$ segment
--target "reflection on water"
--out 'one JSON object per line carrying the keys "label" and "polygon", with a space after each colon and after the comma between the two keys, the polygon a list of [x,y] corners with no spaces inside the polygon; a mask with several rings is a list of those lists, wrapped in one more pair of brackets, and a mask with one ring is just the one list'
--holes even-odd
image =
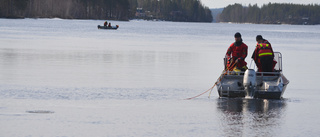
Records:
{"label": "reflection on water", "polygon": [[221,132],[227,136],[275,136],[281,128],[282,121],[285,109],[286,109],[286,104],[285,100],[276,100],[258,99],[226,98],[222,98],[217,101],[218,110],[221,112],[219,116],[221,120],[220,123],[222,131]]}
{"label": "reflection on water", "polygon": [[[0,83],[3,84],[28,85],[49,86],[82,86],[125,87],[144,87],[148,86],[153,87],[161,87],[165,85],[169,87],[178,87],[176,86],[184,87],[187,80],[192,81],[189,83],[193,83],[198,80],[192,78],[197,75],[191,72],[199,72],[197,65],[199,58],[198,54],[189,52],[173,51],[137,50],[111,50],[107,48],[85,50],[83,49],[71,49],[67,48],[57,49],[26,49],[4,48],[0,48],[0,67],[2,71],[0,74]],[[175,81],[181,81],[178,83]]]}

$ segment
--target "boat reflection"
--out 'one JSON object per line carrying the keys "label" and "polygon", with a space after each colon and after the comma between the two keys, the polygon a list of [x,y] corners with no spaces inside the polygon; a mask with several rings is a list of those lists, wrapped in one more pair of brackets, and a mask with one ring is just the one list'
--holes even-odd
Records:
{"label": "boat reflection", "polygon": [[286,100],[276,100],[260,99],[226,98],[221,98],[217,100],[217,106],[220,111],[219,119],[221,124],[222,134],[226,136],[276,136],[280,129],[282,124],[282,119],[283,119],[286,107]]}

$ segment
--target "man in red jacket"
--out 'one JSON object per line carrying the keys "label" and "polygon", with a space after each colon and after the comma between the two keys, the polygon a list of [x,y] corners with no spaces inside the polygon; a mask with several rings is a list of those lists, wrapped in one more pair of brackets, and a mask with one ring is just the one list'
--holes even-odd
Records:
{"label": "man in red jacket", "polygon": [[256,39],[257,43],[255,50],[252,55],[252,57],[254,60],[258,68],[258,71],[261,72],[272,72],[276,63],[273,59],[274,57],[274,53],[270,43],[266,40],[260,35],[257,35]]}
{"label": "man in red jacket", "polygon": [[239,32],[238,32],[234,35],[235,39],[235,42],[231,44],[227,51],[226,55],[228,60],[229,60],[227,66],[228,67],[230,66],[232,62],[237,64],[236,67],[242,71],[244,71],[248,68],[246,67],[247,63],[246,64],[245,59],[247,56],[247,51],[248,47],[245,43],[241,42],[243,41]]}

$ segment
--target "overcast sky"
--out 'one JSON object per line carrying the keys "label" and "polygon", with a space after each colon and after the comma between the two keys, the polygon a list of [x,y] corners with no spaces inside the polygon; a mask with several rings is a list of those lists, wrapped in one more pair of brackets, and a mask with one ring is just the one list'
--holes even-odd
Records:
{"label": "overcast sky", "polygon": [[259,7],[260,6],[264,4],[268,4],[269,2],[274,3],[286,3],[303,4],[312,4],[312,3],[316,4],[320,4],[320,0],[258,0],[260,1],[254,0],[240,0],[242,1],[236,0],[201,0],[202,4],[210,8],[222,8],[228,6],[230,4],[239,3],[243,5],[247,5],[251,4],[252,5],[257,3]]}

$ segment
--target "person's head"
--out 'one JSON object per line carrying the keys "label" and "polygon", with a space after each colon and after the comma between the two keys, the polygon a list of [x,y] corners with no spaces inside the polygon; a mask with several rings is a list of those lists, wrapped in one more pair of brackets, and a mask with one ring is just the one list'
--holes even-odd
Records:
{"label": "person's head", "polygon": [[256,41],[259,43],[261,43],[263,41],[263,37],[261,35],[257,35],[256,37]]}
{"label": "person's head", "polygon": [[238,31],[236,34],[235,32],[234,38],[235,36],[235,40],[236,42],[241,41],[241,35]]}

